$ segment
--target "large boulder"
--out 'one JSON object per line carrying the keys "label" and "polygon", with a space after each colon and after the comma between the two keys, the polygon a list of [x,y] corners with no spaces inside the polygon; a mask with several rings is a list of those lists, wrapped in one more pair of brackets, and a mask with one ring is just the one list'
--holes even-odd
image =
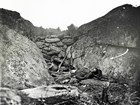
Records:
{"label": "large boulder", "polygon": [[[81,67],[85,67],[91,69],[98,68],[102,70],[103,74],[109,75],[112,76],[116,76],[120,75],[125,77],[127,74],[127,76],[129,80],[130,76],[138,75],[138,73],[140,69],[140,64],[139,66],[140,58],[140,49],[133,48],[129,48],[116,46],[96,44],[95,45],[86,47],[85,48],[75,47],[74,54],[73,53],[75,59],[74,62],[75,66]],[[83,56],[80,56],[81,55]]]}
{"label": "large boulder", "polygon": [[2,87],[5,86],[12,88],[16,88],[21,89],[30,87],[35,86],[46,85],[50,83],[51,81],[51,77],[48,72],[48,67],[46,64],[41,52],[40,51],[34,43],[27,38],[18,33],[13,30],[6,27],[7,26],[0,25],[0,76],[1,78],[0,83]]}
{"label": "large boulder", "polygon": [[53,105],[62,103],[68,105],[67,103],[71,103],[70,105],[76,105],[73,103],[77,103],[79,99],[80,93],[77,87],[72,86],[60,85],[50,85],[48,86],[41,86],[34,88],[25,89],[21,90],[12,89],[4,87],[0,87],[0,95],[1,105],[45,105],[45,104],[49,105]]}

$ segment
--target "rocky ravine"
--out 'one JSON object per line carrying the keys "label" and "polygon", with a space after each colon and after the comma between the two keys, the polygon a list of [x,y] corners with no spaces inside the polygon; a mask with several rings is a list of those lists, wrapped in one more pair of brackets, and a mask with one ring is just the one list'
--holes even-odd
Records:
{"label": "rocky ravine", "polygon": [[[20,86],[14,88],[27,88],[35,86],[38,86],[34,88],[27,89],[19,91],[24,95],[20,96],[18,95],[16,99],[9,95],[9,97],[11,100],[15,100],[24,105],[31,103],[34,104],[45,104],[48,102],[53,102],[54,97],[58,101],[65,96],[69,95],[66,100],[61,102],[56,102],[56,104],[70,104],[69,101],[73,105],[81,105],[81,103],[88,105],[100,105],[104,104],[109,105],[120,105],[139,104],[139,99],[135,96],[135,92],[140,92],[139,88],[140,62],[139,36],[140,30],[140,14],[139,16],[140,11],[139,7],[135,8],[130,5],[124,5],[114,9],[104,16],[93,21],[89,23],[83,25],[77,30],[78,39],[76,42],[73,38],[69,36],[57,35],[45,36],[47,37],[41,37],[36,40],[36,44],[40,49],[46,62],[46,64],[42,58],[44,67],[47,66],[47,71],[45,68],[45,71],[48,75],[49,78],[48,70],[48,65],[53,63],[51,74],[54,78],[56,83],[67,84],[63,85],[54,85],[37,87],[41,84],[46,84],[48,78],[46,77],[42,79],[37,75],[40,67],[38,66],[43,64],[38,62],[38,60],[31,60],[28,58],[34,58],[33,54],[35,48],[33,47],[33,52],[31,50],[31,54],[27,52],[27,58],[23,51],[28,49],[28,48],[23,41],[22,45],[26,47],[23,50],[20,46],[21,43],[17,40],[22,38],[18,37],[19,33],[23,33],[27,31],[22,30],[16,31],[11,30],[9,22],[12,26],[13,20],[15,23],[16,19],[10,19],[8,14],[8,20],[10,20],[8,23],[4,20],[2,20],[2,28],[6,26],[6,31],[1,31],[10,37],[6,38],[2,36],[2,40],[1,49],[4,49],[2,45],[9,43],[9,39],[14,39],[11,45],[15,45],[19,50],[17,51],[15,47],[5,50],[11,52],[15,49],[13,53],[15,57],[2,55],[1,60],[2,64],[1,67],[8,68],[8,70],[13,70],[12,68],[16,68],[14,70],[18,70],[25,71],[30,74],[33,68],[36,71],[32,72],[36,74],[36,77],[32,75],[30,77],[28,81],[26,79],[25,77],[29,77],[28,75],[23,75],[23,71],[19,78],[14,78],[11,76],[11,80],[16,79],[18,80],[16,81],[10,81],[7,83],[7,75],[5,76],[6,80],[3,84],[15,83],[17,85],[11,86]],[[9,102],[9,98],[7,101],[5,98],[8,91],[9,94],[11,93],[16,96],[18,93],[14,92],[6,88],[0,89],[0,91],[5,95],[4,99],[2,95],[2,98],[4,101]],[[16,62],[18,59],[18,62],[23,61],[24,59],[32,63],[23,68],[24,63],[19,66]],[[8,63],[5,67],[5,58],[16,60],[14,63]],[[27,103],[22,103],[20,98],[24,99],[25,97],[30,99],[29,100],[25,99]],[[6,72],[6,74],[10,73],[10,75],[16,75],[17,73],[10,72]],[[46,74],[44,73],[44,68],[41,69],[42,75]],[[53,93],[53,95],[50,100],[48,96]],[[18,85],[17,81],[20,81],[22,86]],[[5,11],[12,16],[12,12]],[[66,85],[67,85],[73,85],[77,87],[70,87]],[[27,23],[22,22],[21,26]],[[26,85],[28,87],[25,87],[26,81],[28,82]],[[81,93],[79,98],[79,89]],[[70,61],[71,62],[63,63],[66,61]],[[10,27],[10,31],[7,32],[7,28],[9,30]],[[73,68],[70,67],[70,63],[71,64]],[[41,53],[36,53],[39,54],[41,57]],[[29,31],[28,35],[32,31]],[[25,82],[22,84],[23,80]],[[19,32],[18,34],[14,33]],[[38,68],[37,70],[34,67]],[[29,70],[26,71],[26,68]],[[17,23],[16,26],[18,28]],[[56,65],[55,63],[59,63]]]}

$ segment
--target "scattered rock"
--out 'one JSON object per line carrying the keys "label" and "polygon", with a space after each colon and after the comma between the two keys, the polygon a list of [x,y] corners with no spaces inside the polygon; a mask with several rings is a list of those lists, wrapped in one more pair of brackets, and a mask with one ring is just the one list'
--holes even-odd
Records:
{"label": "scattered rock", "polygon": [[43,52],[43,57],[48,60],[51,60],[51,56],[47,55],[49,54],[44,54]]}
{"label": "scattered rock", "polygon": [[63,39],[71,39],[73,37],[69,36],[64,36]]}
{"label": "scattered rock", "polygon": [[57,43],[58,48],[59,47],[63,47],[64,45],[61,41]]}
{"label": "scattered rock", "polygon": [[36,42],[37,47],[42,48],[43,48],[43,46],[44,42]]}
{"label": "scattered rock", "polygon": [[49,51],[51,52],[47,52],[47,53],[49,56],[58,55],[60,53],[57,51]]}
{"label": "scattered rock", "polygon": [[49,51],[47,51],[43,49],[42,50],[41,52],[46,55]]}
{"label": "scattered rock", "polygon": [[50,35],[50,38],[58,38],[58,35]]}
{"label": "scattered rock", "polygon": [[103,81],[92,79],[85,79],[84,81],[83,79],[80,83],[80,84],[87,85],[91,85],[96,86],[94,85],[98,86],[96,85],[103,87],[108,87],[110,83],[107,81]]}
{"label": "scattered rock", "polygon": [[65,59],[62,65],[67,67],[70,66],[70,62],[71,64],[70,59]]}
{"label": "scattered rock", "polygon": [[71,38],[66,38],[62,40],[62,44],[63,42],[64,44],[69,46],[73,44],[74,42],[75,41]]}
{"label": "scattered rock", "polygon": [[87,68],[83,68],[76,71],[76,76],[75,77],[79,80],[89,79],[88,78],[91,74],[92,76],[92,72]]}
{"label": "scattered rock", "polygon": [[51,45],[49,43],[45,43],[45,46],[48,47]]}
{"label": "scattered rock", "polygon": [[56,56],[52,56],[51,58],[51,62],[53,62],[53,63],[58,65],[62,62],[62,58],[61,60],[60,58]]}
{"label": "scattered rock", "polygon": [[60,58],[64,58],[64,57],[66,53],[63,51],[61,51],[58,56]]}
{"label": "scattered rock", "polygon": [[50,46],[50,49],[55,51],[60,52],[62,50],[58,47],[54,46]]}
{"label": "scattered rock", "polygon": [[78,81],[76,78],[71,78],[69,83],[71,84],[75,84],[79,82]]}
{"label": "scattered rock", "polygon": [[66,50],[68,46],[66,45],[64,45],[63,48],[64,52]]}
{"label": "scattered rock", "polygon": [[69,70],[67,67],[63,66],[60,68],[61,73],[62,72],[68,72]]}
{"label": "scattered rock", "polygon": [[[56,82],[60,84],[65,84],[66,82],[67,81],[67,84],[70,81],[71,78],[71,73],[68,72],[67,73],[61,73],[61,75],[57,75],[57,77],[55,79]],[[67,80],[65,81],[65,80]],[[64,82],[65,82],[65,83]]]}
{"label": "scattered rock", "polygon": [[20,96],[18,95],[16,91],[8,88],[2,87],[0,87],[0,104],[3,105],[22,105],[21,102],[22,101]]}
{"label": "scattered rock", "polygon": [[58,38],[47,38],[44,40],[48,43],[55,43],[60,41],[60,39]]}
{"label": "scattered rock", "polygon": [[50,46],[56,46],[57,48],[57,43],[51,43]]}
{"label": "scattered rock", "polygon": [[55,64],[53,62],[49,68],[50,71],[58,71],[58,66]]}
{"label": "scattered rock", "polygon": [[84,79],[86,80],[82,80],[79,84],[78,86],[80,90],[86,92],[90,94],[92,94],[92,96],[97,96],[102,94],[104,88],[108,88],[109,86],[109,82],[105,81],[96,80],[92,79]]}
{"label": "scattered rock", "polygon": [[58,38],[61,40],[63,39],[65,35],[61,34],[57,36],[59,37]]}
{"label": "scattered rock", "polygon": [[45,38],[45,36],[41,36],[39,37],[34,41],[39,42],[44,42]]}
{"label": "scattered rock", "polygon": [[47,51],[51,51],[50,47],[47,47],[43,48],[43,50]]}

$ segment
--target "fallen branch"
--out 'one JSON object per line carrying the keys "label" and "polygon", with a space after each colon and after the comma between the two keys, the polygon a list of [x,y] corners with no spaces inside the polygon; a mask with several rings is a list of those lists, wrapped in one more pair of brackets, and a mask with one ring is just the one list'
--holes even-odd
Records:
{"label": "fallen branch", "polygon": [[65,54],[65,55],[62,61],[58,67],[58,71],[56,72],[59,72],[62,65],[66,58],[68,54]]}
{"label": "fallen branch", "polygon": [[[70,52],[70,50],[65,54],[65,55],[62,61],[58,67],[58,71],[56,72],[59,72],[62,65]],[[73,47],[69,48],[71,49]]]}
{"label": "fallen branch", "polygon": [[124,55],[130,50],[128,48],[125,52],[117,56],[109,58],[111,59],[115,59]]}

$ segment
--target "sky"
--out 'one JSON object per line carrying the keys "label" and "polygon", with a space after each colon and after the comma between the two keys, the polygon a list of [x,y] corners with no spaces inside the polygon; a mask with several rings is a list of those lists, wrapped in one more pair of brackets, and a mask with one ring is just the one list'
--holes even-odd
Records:
{"label": "sky", "polygon": [[34,24],[34,25],[39,27],[41,26],[44,28],[56,28],[60,27],[61,30],[65,30],[70,24],[74,24],[74,25],[79,27],[81,25],[87,23],[104,15],[114,8],[124,4],[131,4],[134,6],[140,6],[140,0],[0,0],[0,8],[2,8],[19,12],[23,18],[28,20]]}

